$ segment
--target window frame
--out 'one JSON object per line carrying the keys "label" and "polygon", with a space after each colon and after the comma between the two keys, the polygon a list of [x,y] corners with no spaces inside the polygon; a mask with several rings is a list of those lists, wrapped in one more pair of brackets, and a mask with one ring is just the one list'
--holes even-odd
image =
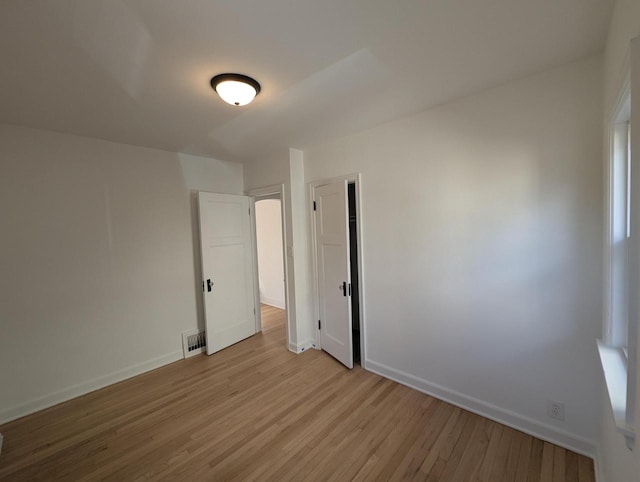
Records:
{"label": "window frame", "polygon": [[629,248],[631,236],[631,162],[629,146],[630,142],[629,129],[630,131],[629,112],[630,96],[627,89],[609,126],[609,144],[607,201],[608,205],[606,250],[607,270],[605,327],[604,340],[608,346],[618,348],[627,354],[629,337],[629,280],[630,270]]}
{"label": "window frame", "polygon": [[617,430],[625,436],[627,446],[631,448],[635,441],[636,365],[638,304],[636,298],[627,294],[637,291],[639,279],[638,266],[639,248],[632,240],[640,238],[640,230],[637,225],[640,218],[640,193],[631,186],[640,185],[640,172],[634,165],[631,153],[631,84],[629,70],[614,109],[608,123],[609,145],[607,160],[605,240],[604,327],[602,340],[598,340],[598,348]]}

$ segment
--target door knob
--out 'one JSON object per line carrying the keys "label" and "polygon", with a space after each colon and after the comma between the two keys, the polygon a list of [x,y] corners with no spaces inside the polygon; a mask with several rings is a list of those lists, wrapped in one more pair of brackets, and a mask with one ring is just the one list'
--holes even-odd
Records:
{"label": "door knob", "polygon": [[212,287],[214,283],[210,280],[212,279],[207,279],[206,284],[207,282],[207,292],[211,292],[212,291]]}

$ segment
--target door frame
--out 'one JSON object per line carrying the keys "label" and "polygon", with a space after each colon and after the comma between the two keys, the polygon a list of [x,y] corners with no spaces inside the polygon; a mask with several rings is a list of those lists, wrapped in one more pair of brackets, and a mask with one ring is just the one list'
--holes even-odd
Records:
{"label": "door frame", "polygon": [[285,184],[277,184],[248,190],[245,194],[251,198],[251,215],[252,219],[251,226],[252,231],[253,253],[255,269],[254,278],[254,290],[257,310],[256,317],[256,332],[262,332],[262,326],[260,304],[258,259],[257,254],[256,214],[255,202],[266,199],[279,199],[281,203],[282,250],[284,275],[285,301],[286,325],[286,344],[287,350],[290,346],[291,321],[290,306],[290,296],[288,270],[288,261],[286,248],[289,244],[287,233],[285,189]]}
{"label": "door frame", "polygon": [[[358,297],[360,317],[359,323],[360,331],[360,347],[361,351],[360,362],[361,366],[366,369],[365,321],[366,317],[365,310],[365,288],[363,259],[362,196],[362,178],[361,173],[351,173],[345,175],[308,182],[308,201],[309,223],[311,236],[312,278],[313,282],[314,310],[315,320],[319,319],[320,308],[319,303],[319,285],[317,261],[317,249],[315,219],[315,213],[313,209],[313,203],[315,196],[315,189],[320,186],[337,182],[346,182],[355,184],[357,251],[359,293]],[[315,348],[322,349],[320,333],[317,322],[315,321]]]}

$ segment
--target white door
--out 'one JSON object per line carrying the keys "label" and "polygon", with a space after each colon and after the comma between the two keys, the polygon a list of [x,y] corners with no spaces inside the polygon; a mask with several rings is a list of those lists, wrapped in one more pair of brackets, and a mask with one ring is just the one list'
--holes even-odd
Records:
{"label": "white door", "polygon": [[321,347],[349,368],[353,368],[352,330],[351,326],[350,263],[349,242],[347,181],[342,181],[320,186],[314,188],[316,250]]}
{"label": "white door", "polygon": [[214,353],[256,333],[254,287],[254,271],[252,251],[249,197],[243,196],[199,192],[199,205],[203,279],[204,283],[204,305],[206,328],[207,354]]}

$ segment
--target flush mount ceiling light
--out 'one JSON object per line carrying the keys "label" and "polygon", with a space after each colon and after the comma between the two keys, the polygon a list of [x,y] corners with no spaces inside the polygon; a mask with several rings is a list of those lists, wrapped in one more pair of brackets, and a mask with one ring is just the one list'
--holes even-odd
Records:
{"label": "flush mount ceiling light", "polygon": [[261,90],[260,84],[252,78],[245,75],[232,73],[225,73],[214,76],[211,80],[211,86],[224,101],[232,105],[238,106],[242,106],[250,103]]}

